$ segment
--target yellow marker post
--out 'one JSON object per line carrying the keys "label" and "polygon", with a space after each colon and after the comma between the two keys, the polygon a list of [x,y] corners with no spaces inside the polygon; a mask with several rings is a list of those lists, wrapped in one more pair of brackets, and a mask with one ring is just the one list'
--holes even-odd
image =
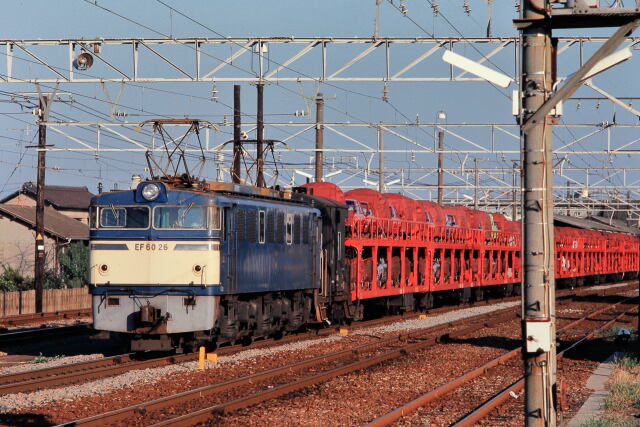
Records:
{"label": "yellow marker post", "polygon": [[208,353],[207,356],[207,361],[212,363],[213,364],[217,364],[218,360],[218,355],[215,353]]}
{"label": "yellow marker post", "polygon": [[344,328],[340,328],[339,330],[339,334],[343,336],[349,335],[347,334],[349,333],[348,329]]}
{"label": "yellow marker post", "polygon": [[204,370],[205,368],[205,358],[206,350],[204,346],[201,346],[199,349],[199,368],[200,370]]}
{"label": "yellow marker post", "polygon": [[420,314],[418,318],[421,320],[423,320],[427,318],[427,315],[423,314]]}

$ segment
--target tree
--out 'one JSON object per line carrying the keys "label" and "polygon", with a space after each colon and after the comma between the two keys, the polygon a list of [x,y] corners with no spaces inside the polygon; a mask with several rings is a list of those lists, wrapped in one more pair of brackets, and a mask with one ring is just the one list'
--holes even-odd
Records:
{"label": "tree", "polygon": [[2,274],[0,274],[0,291],[7,292],[28,290],[33,288],[33,279],[30,277],[26,277],[21,274],[19,270],[3,264],[2,266],[3,270]]}
{"label": "tree", "polygon": [[72,288],[87,286],[89,267],[89,250],[82,242],[77,242],[69,245],[62,254],[59,259],[60,265],[60,275],[67,287]]}

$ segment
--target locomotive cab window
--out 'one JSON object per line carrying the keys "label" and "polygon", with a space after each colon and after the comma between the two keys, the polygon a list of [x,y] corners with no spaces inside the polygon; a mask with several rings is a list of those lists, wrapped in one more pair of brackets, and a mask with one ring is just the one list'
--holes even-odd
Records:
{"label": "locomotive cab window", "polygon": [[107,207],[100,207],[98,216],[99,218],[99,228],[115,228],[138,229],[145,229],[149,227],[149,211],[148,207],[134,206],[114,206],[112,205]]}
{"label": "locomotive cab window", "polygon": [[396,217],[397,219],[397,212],[395,207],[391,205],[389,206],[390,210],[390,217],[395,219]]}
{"label": "locomotive cab window", "polygon": [[183,229],[204,230],[209,229],[220,230],[220,211],[218,207],[212,207],[188,205],[186,206],[156,206],[154,209],[154,217],[153,224],[155,229]]}

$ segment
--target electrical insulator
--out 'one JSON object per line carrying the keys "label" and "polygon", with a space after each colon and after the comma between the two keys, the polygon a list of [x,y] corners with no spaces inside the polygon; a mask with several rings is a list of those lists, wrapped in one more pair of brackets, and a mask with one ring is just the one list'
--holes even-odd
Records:
{"label": "electrical insulator", "polygon": [[434,0],[431,4],[431,6],[434,16],[438,16],[439,12],[439,6]]}
{"label": "electrical insulator", "polygon": [[127,117],[128,115],[128,113],[124,111],[116,111],[114,114],[115,117]]}
{"label": "electrical insulator", "polygon": [[298,117],[304,117],[308,115],[305,110],[298,111],[300,110],[296,110],[294,113],[295,116]]}
{"label": "electrical insulator", "polygon": [[218,94],[219,92],[215,83],[214,82],[212,87],[211,94],[211,101],[216,102],[218,101]]}
{"label": "electrical insulator", "polygon": [[386,82],[383,89],[383,93],[382,100],[385,102],[389,102],[390,98],[389,97],[388,86],[387,88]]}
{"label": "electrical insulator", "polygon": [[469,16],[471,12],[471,9],[469,4],[467,0],[465,0],[463,4],[463,8],[468,17]]}
{"label": "electrical insulator", "polygon": [[400,1],[399,9],[402,14],[406,15],[408,12],[408,10],[405,4],[405,1],[403,0]]}

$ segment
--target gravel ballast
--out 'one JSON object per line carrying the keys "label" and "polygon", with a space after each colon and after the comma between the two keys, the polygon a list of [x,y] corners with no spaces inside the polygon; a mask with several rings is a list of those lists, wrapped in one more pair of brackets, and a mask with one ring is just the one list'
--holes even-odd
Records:
{"label": "gravel ballast", "polygon": [[[86,383],[28,393],[19,393],[0,396],[0,411],[8,411],[38,407],[54,401],[71,401],[84,396],[101,395],[120,389],[130,387],[133,383],[137,387],[141,384],[150,384],[172,374],[189,372],[198,370],[198,362],[190,362],[162,367],[130,371],[120,375]],[[464,318],[499,310],[517,305],[520,302],[507,302],[491,305],[473,307],[456,310],[432,316],[425,319],[414,319],[401,321],[386,325],[360,329],[353,331],[350,335],[355,337],[424,329],[455,321]],[[324,338],[307,340],[259,349],[249,349],[233,355],[219,357],[217,367],[224,365],[236,365],[244,361],[272,356],[288,352],[305,350],[312,346],[324,346],[336,341],[344,340],[346,337],[336,334]],[[43,364],[38,364],[37,367],[48,367]],[[66,362],[60,362],[52,366],[64,364]]]}

